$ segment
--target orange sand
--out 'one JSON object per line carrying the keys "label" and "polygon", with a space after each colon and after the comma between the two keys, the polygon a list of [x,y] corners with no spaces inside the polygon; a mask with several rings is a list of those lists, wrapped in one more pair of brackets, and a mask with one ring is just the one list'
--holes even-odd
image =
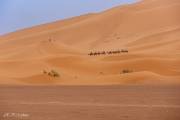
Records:
{"label": "orange sand", "polygon": [[[65,20],[55,22],[38,26],[8,34],[0,37],[0,84],[33,85],[45,84],[56,85],[94,85],[139,84],[180,84],[180,4],[180,0],[146,0],[134,4],[121,6],[96,14],[90,14]],[[120,49],[128,49],[129,53],[125,54],[121,54],[101,56],[88,56],[87,54],[92,51],[102,51],[117,50]],[[51,77],[43,73],[43,69],[49,71],[53,69],[57,71],[60,75],[60,77],[56,78]],[[124,74],[120,74],[125,68],[133,71],[132,73]]]}

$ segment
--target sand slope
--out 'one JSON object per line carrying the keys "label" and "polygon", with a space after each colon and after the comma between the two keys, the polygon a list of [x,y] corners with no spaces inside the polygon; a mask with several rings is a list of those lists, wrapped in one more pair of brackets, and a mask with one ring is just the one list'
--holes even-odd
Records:
{"label": "sand slope", "polygon": [[[56,22],[42,25],[27,29],[8,34],[0,37],[0,84],[26,84],[30,85],[45,84],[80,85],[96,85],[125,84],[180,84],[180,37],[180,0],[146,0],[134,4],[121,6],[96,14],[90,14]],[[130,53],[123,53],[114,55],[92,56],[88,56],[88,53],[92,51],[100,51],[104,50],[108,51],[113,50],[118,50],[120,49],[128,49]],[[60,74],[60,77],[55,78],[43,73],[44,70],[48,71],[55,70]],[[126,74],[122,74],[122,70],[129,70],[134,72]]]}

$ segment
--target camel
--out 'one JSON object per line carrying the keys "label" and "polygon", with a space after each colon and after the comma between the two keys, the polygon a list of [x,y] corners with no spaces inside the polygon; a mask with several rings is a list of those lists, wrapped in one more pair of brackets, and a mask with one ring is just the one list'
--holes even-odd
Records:
{"label": "camel", "polygon": [[125,49],[121,49],[123,50],[110,51],[106,51],[96,52],[91,52],[87,55],[94,56],[99,55],[103,55],[110,54],[108,55],[113,54],[117,54],[124,53],[128,53],[129,51]]}

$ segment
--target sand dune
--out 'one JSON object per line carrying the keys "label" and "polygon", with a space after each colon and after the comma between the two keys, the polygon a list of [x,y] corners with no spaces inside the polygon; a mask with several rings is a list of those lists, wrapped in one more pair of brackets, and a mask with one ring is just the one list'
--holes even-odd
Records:
{"label": "sand dune", "polygon": [[[145,0],[137,3],[113,8],[100,13],[84,15],[52,23],[37,26],[0,36],[0,84],[6,84],[37,85],[41,84],[62,85],[101,85],[124,84],[180,84],[180,37],[180,0]],[[89,52],[103,51],[120,50],[122,49],[126,49],[130,52],[111,55],[92,56],[88,56]],[[61,75],[58,77],[53,77],[43,73],[43,71],[50,71],[52,70],[56,71]],[[122,73],[124,70],[129,70],[129,73]]]}

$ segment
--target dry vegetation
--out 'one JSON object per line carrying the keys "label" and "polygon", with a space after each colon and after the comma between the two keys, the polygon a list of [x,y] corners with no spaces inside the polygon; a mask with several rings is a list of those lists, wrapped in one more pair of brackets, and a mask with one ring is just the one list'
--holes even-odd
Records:
{"label": "dry vegetation", "polygon": [[60,77],[60,75],[57,71],[53,70],[49,71],[49,72],[45,70],[44,69],[43,74],[53,77]]}
{"label": "dry vegetation", "polygon": [[134,70],[124,69],[121,71],[121,74],[126,74],[134,72],[132,71]]}

